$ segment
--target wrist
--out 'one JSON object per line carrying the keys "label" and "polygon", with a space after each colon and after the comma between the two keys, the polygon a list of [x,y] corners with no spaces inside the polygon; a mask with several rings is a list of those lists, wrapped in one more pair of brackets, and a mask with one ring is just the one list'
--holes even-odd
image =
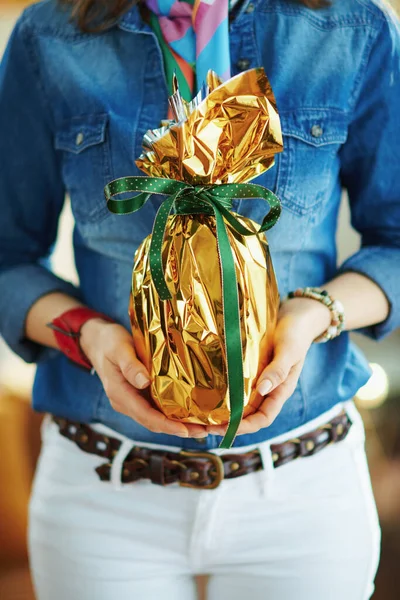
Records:
{"label": "wrist", "polygon": [[103,328],[110,325],[113,324],[101,317],[94,317],[87,320],[82,326],[80,330],[80,345],[83,352],[93,365],[92,355],[93,356],[95,349],[99,347],[99,337],[105,329]]}
{"label": "wrist", "polygon": [[280,318],[285,318],[290,317],[296,320],[297,326],[301,327],[305,338],[309,340],[310,344],[319,336],[325,332],[330,325],[331,321],[331,313],[328,307],[321,303],[313,299],[304,297],[295,297],[297,298],[286,299],[281,305],[279,313]]}
{"label": "wrist", "polygon": [[[99,320],[104,328],[105,323],[114,322],[108,316],[87,307],[76,307],[67,311],[55,318],[52,322],[47,324],[53,331],[56,339],[58,348],[72,361],[90,371],[92,367],[91,357],[94,340],[94,332],[97,328]],[[82,330],[86,324],[91,321],[94,322],[86,327],[85,340],[82,347]]]}

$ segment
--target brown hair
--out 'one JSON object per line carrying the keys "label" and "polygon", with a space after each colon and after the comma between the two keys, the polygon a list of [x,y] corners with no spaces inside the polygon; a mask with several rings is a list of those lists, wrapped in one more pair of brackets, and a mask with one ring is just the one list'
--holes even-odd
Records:
{"label": "brown hair", "polygon": [[[106,30],[116,22],[120,16],[135,4],[139,4],[142,0],[60,0],[62,4],[72,6],[72,16],[82,31],[87,32],[100,32]],[[308,7],[314,9],[322,8],[328,5],[330,0],[293,0]]]}

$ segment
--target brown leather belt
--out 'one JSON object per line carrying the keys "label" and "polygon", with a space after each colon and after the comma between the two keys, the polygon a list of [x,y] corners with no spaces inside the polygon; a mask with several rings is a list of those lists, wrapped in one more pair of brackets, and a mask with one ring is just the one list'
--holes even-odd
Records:
{"label": "brown leather belt", "polygon": [[[121,479],[124,484],[147,478],[155,484],[164,485],[178,483],[182,486],[202,489],[206,488],[211,489],[217,487],[223,479],[230,479],[263,469],[261,455],[258,449],[243,453],[227,453],[220,456],[206,451],[187,451],[173,452],[134,446],[123,463],[121,471]],[[312,456],[330,444],[344,440],[353,424],[344,411],[326,424],[297,438],[290,439],[280,444],[271,444],[271,450],[274,467],[279,467],[297,458]],[[61,434],[73,442],[82,450],[105,458],[108,461],[95,469],[102,481],[109,481],[111,474],[111,462],[121,446],[121,440],[97,432],[87,425],[56,417],[52,418],[58,426]]]}

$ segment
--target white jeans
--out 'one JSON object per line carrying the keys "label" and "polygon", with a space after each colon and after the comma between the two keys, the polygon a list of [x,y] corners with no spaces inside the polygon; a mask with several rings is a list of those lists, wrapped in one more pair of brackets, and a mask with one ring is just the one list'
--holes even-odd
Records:
{"label": "white jeans", "polygon": [[[60,435],[56,426],[48,420],[43,427],[43,446],[31,500],[29,541],[32,572],[38,600],[194,600],[196,596],[193,574],[209,574],[208,600],[366,600],[371,597],[379,556],[380,532],[364,450],[364,431],[360,417],[352,403],[345,403],[353,424],[346,440],[326,448],[314,456],[297,460],[273,470],[269,447],[271,443],[309,431],[330,418],[343,407],[337,407],[306,426],[258,446],[262,451],[264,470],[231,480],[226,480],[215,490],[197,490],[177,486],[163,487],[144,481],[123,485],[118,483],[119,466],[131,444],[127,439],[115,463],[113,482],[101,482],[93,469],[105,460],[83,452],[73,443]],[[235,450],[242,452],[252,447]]]}

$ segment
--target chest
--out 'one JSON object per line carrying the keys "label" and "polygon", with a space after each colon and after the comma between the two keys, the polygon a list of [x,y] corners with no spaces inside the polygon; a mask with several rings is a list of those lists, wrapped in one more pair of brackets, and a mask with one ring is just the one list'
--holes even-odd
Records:
{"label": "chest", "polygon": [[[59,156],[64,181],[71,198],[73,211],[84,238],[96,240],[115,239],[117,235],[120,244],[136,245],[150,232],[159,200],[150,201],[138,214],[123,219],[108,214],[102,190],[111,179],[140,173],[133,162],[140,153],[142,137],[146,130],[157,126],[167,113],[167,91],[160,50],[156,40],[149,30],[127,31],[116,28],[101,36],[85,37],[73,43],[59,42],[58,49],[43,41],[45,78],[54,109],[55,132],[54,143]],[[346,141],[354,96],[367,44],[367,36],[353,28],[334,26],[272,10],[270,3],[261,4],[256,11],[247,8],[230,27],[232,74],[254,67],[263,66],[270,80],[276,97],[284,139],[284,151],[277,157],[275,166],[256,181],[271,189],[281,198],[283,205],[283,225],[294,234],[279,242],[289,248],[304,225],[320,224],[336,208],[331,205],[339,199],[340,148]],[[260,202],[242,202],[236,209],[260,222],[264,209]],[[58,69],[63,57],[63,72]]]}

